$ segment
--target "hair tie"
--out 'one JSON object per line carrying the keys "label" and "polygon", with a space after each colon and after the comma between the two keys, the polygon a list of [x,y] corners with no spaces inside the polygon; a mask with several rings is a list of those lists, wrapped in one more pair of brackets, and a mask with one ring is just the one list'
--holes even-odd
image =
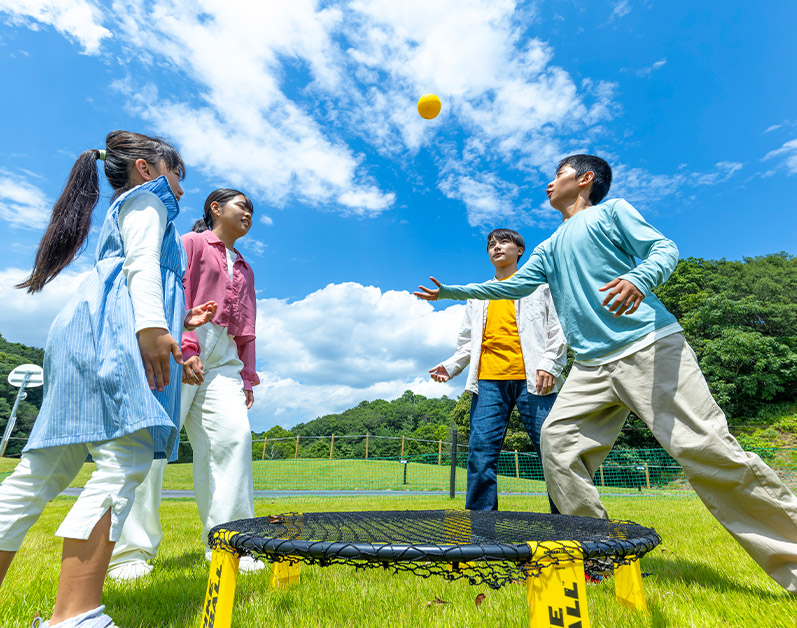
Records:
{"label": "hair tie", "polygon": [[102,149],[98,149],[98,159],[104,161],[106,160],[106,150]]}

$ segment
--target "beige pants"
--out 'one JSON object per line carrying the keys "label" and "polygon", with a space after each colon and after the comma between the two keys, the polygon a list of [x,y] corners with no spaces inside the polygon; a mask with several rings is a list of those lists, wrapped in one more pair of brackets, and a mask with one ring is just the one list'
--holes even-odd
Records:
{"label": "beige pants", "polygon": [[[181,391],[181,420],[193,449],[193,485],[203,529],[202,540],[206,547],[208,531],[216,525],[233,520],[253,517],[252,440],[242,381],[240,375],[243,365],[238,357],[236,344],[225,328],[211,322],[197,329],[205,380],[200,386],[183,384]],[[134,562],[155,559],[163,536],[158,510],[161,500],[166,460],[155,460],[147,476],[136,491],[134,505],[114,550],[110,563],[111,568]]]}
{"label": "beige pants", "polygon": [[647,425],[657,440],[682,467],[692,487],[712,514],[771,577],[790,592],[797,593],[797,497],[758,456],[744,451],[729,432],[725,416],[712,397],[693,352],[680,332],[661,339],[650,346],[626,357],[598,367],[587,367],[575,364],[542,429],[543,468],[551,496],[562,514],[608,518],[591,478],[608,454],[624,423],[630,409]]}

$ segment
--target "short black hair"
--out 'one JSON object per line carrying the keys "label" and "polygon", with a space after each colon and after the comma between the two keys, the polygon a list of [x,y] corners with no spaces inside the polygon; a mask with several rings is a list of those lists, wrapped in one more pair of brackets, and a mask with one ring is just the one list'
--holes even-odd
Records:
{"label": "short black hair", "polygon": [[[499,228],[490,232],[487,237],[487,247],[489,251],[489,245],[492,239],[495,239],[499,241],[510,240],[525,252],[525,244],[524,240],[520,234],[513,230],[503,228]],[[518,256],[518,260],[522,257],[522,253]]]}
{"label": "short black hair", "polygon": [[612,180],[612,170],[608,163],[603,159],[593,155],[579,154],[568,156],[561,160],[557,166],[556,170],[557,174],[561,168],[567,165],[573,167],[576,172],[576,176],[579,177],[590,171],[594,173],[594,178],[592,187],[589,198],[593,205],[600,203],[606,196],[610,188]]}

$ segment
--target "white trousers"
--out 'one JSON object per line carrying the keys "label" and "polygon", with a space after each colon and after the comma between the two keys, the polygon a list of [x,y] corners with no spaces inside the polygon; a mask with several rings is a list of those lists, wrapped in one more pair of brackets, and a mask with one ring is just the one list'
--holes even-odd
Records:
{"label": "white trousers", "polygon": [[725,416],[712,397],[694,353],[680,332],[658,340],[650,346],[626,357],[598,367],[574,365],[542,429],[543,466],[549,492],[562,514],[604,518],[608,517],[592,479],[609,452],[623,425],[630,409],[647,425],[656,439],[681,466],[692,487],[712,514],[771,577],[788,591],[797,593],[797,497],[757,455],[745,452],[729,432]]}
{"label": "white trousers", "polygon": [[107,441],[73,444],[33,450],[24,453],[13,473],[0,484],[0,551],[17,551],[29,529],[39,518],[47,503],[60,494],[74,480],[90,453],[97,466],[75,503],[57,530],[55,535],[70,539],[87,540],[99,520],[109,509],[111,513],[110,541],[116,541],[119,537],[126,518],[130,512],[136,488],[148,473],[153,458],[154,446],[150,432],[144,428],[135,433]]}
{"label": "white trousers", "polygon": [[[203,529],[202,536],[206,547],[209,530],[216,525],[238,519],[253,517],[252,440],[241,376],[243,365],[238,357],[237,346],[225,327],[209,323],[197,329],[205,382],[198,386],[183,384],[181,391],[181,420],[193,449],[193,485]],[[110,566],[155,558],[162,538],[162,530],[158,512],[162,494],[162,484],[166,461],[158,459],[136,492],[135,503],[112,556]]]}

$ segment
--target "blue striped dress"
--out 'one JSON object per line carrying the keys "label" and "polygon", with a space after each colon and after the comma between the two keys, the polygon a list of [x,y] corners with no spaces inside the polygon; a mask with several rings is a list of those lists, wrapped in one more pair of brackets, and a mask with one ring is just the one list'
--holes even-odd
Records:
{"label": "blue striped dress", "polygon": [[122,269],[125,255],[118,223],[119,210],[126,201],[141,195],[148,195],[152,204],[163,204],[167,211],[167,225],[162,244],[160,261],[165,315],[170,334],[180,343],[185,312],[185,301],[182,280],[186,267],[186,253],[174,223],[179,211],[178,202],[164,176],[126,192],[115,200],[109,209],[100,233],[94,268],[52,323],[45,350],[43,403],[24,451],[68,444],[110,440],[148,427],[152,435],[156,458],[175,457],[179,426],[181,375],[180,366],[171,358],[171,383],[161,392],[149,390],[135,332],[133,306]]}

